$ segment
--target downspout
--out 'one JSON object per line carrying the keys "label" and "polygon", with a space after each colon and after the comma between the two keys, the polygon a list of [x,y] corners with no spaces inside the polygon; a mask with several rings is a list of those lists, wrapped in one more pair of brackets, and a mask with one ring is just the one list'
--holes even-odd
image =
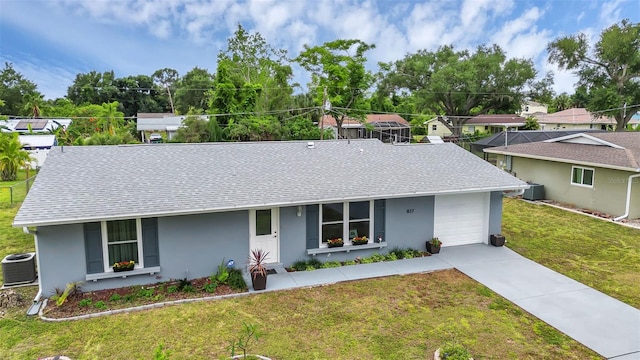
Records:
{"label": "downspout", "polygon": [[625,213],[622,215],[613,219],[613,221],[619,221],[629,216],[631,199],[631,195],[633,180],[635,178],[639,178],[640,174],[636,174],[634,175],[630,175],[628,179],[628,184],[626,200],[626,204]]}
{"label": "downspout", "polygon": [[[29,227],[23,227],[23,232],[26,234],[30,234],[34,236],[34,241],[36,249],[36,258],[37,268],[40,269],[39,258],[38,253],[37,230],[33,230],[28,228]],[[42,295],[42,289],[41,278],[42,277],[38,276],[38,291],[33,300],[33,304],[37,304],[41,299]]]}

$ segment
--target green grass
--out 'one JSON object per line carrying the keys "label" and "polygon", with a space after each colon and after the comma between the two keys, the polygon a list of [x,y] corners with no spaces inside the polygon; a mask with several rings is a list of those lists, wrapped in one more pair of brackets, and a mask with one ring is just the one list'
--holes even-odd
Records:
{"label": "green grass", "polygon": [[390,277],[349,282],[326,286],[252,295],[233,299],[185,304],[146,311],[72,322],[48,323],[16,313],[0,320],[0,352],[7,358],[22,359],[64,354],[74,359],[114,359],[118,358],[149,359],[160,343],[171,352],[171,359],[216,359],[229,356],[228,343],[238,336],[243,322],[258,325],[264,334],[252,347],[252,351],[277,359],[425,359],[446,342],[462,344],[477,359],[539,359],[543,358],[580,359],[599,358],[596,354],[455,270],[432,273]]}
{"label": "green grass", "polygon": [[505,199],[503,215],[503,233],[507,240],[507,246],[524,256],[635,307],[640,309],[640,243],[640,230],[623,226],[548,206],[534,204],[512,199]]}

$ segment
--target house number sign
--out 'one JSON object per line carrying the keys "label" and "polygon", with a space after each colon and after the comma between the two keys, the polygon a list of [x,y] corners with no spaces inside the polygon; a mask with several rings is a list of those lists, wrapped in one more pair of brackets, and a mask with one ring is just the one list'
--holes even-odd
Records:
{"label": "house number sign", "polygon": [[414,209],[408,209],[405,211],[409,214],[414,213]]}

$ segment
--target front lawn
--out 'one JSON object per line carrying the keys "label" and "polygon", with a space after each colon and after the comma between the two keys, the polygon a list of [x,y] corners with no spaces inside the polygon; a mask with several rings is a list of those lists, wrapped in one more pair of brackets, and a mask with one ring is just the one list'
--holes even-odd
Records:
{"label": "front lawn", "polygon": [[231,299],[184,304],[145,311],[63,323],[47,323],[18,313],[0,320],[0,352],[16,359],[28,359],[63,354],[75,359],[150,359],[160,343],[171,352],[171,359],[217,359],[229,356],[228,344],[239,335],[243,322],[257,325],[265,333],[249,351],[278,359],[421,359],[432,357],[433,351],[447,342],[456,342],[465,346],[476,359],[580,359],[599,358],[596,354],[527,313],[456,270],[355,281],[319,287],[252,295]]}
{"label": "front lawn", "polygon": [[532,204],[521,200],[505,199],[504,204],[502,231],[507,240],[507,246],[522,255],[541,264],[640,309],[640,230],[627,227],[544,205]]}

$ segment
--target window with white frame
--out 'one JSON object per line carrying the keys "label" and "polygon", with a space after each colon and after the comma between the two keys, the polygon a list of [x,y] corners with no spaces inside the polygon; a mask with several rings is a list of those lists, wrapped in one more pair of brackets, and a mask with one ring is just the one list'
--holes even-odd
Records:
{"label": "window with white frame", "polygon": [[571,183],[575,185],[585,186],[589,187],[593,187],[594,169],[590,168],[586,168],[574,166],[572,168],[572,174]]}
{"label": "window with white frame", "polygon": [[110,269],[114,263],[133,260],[136,264],[136,267],[143,267],[142,260],[142,242],[141,219],[128,219],[126,220],[105,221],[101,222],[102,230],[103,256],[106,269]]}
{"label": "window with white frame", "polygon": [[363,201],[361,202],[351,202],[322,204],[320,207],[320,233],[321,245],[326,245],[329,239],[342,238],[346,246],[356,237],[360,238],[366,236],[370,241],[373,224],[372,218],[373,210],[373,201]]}

